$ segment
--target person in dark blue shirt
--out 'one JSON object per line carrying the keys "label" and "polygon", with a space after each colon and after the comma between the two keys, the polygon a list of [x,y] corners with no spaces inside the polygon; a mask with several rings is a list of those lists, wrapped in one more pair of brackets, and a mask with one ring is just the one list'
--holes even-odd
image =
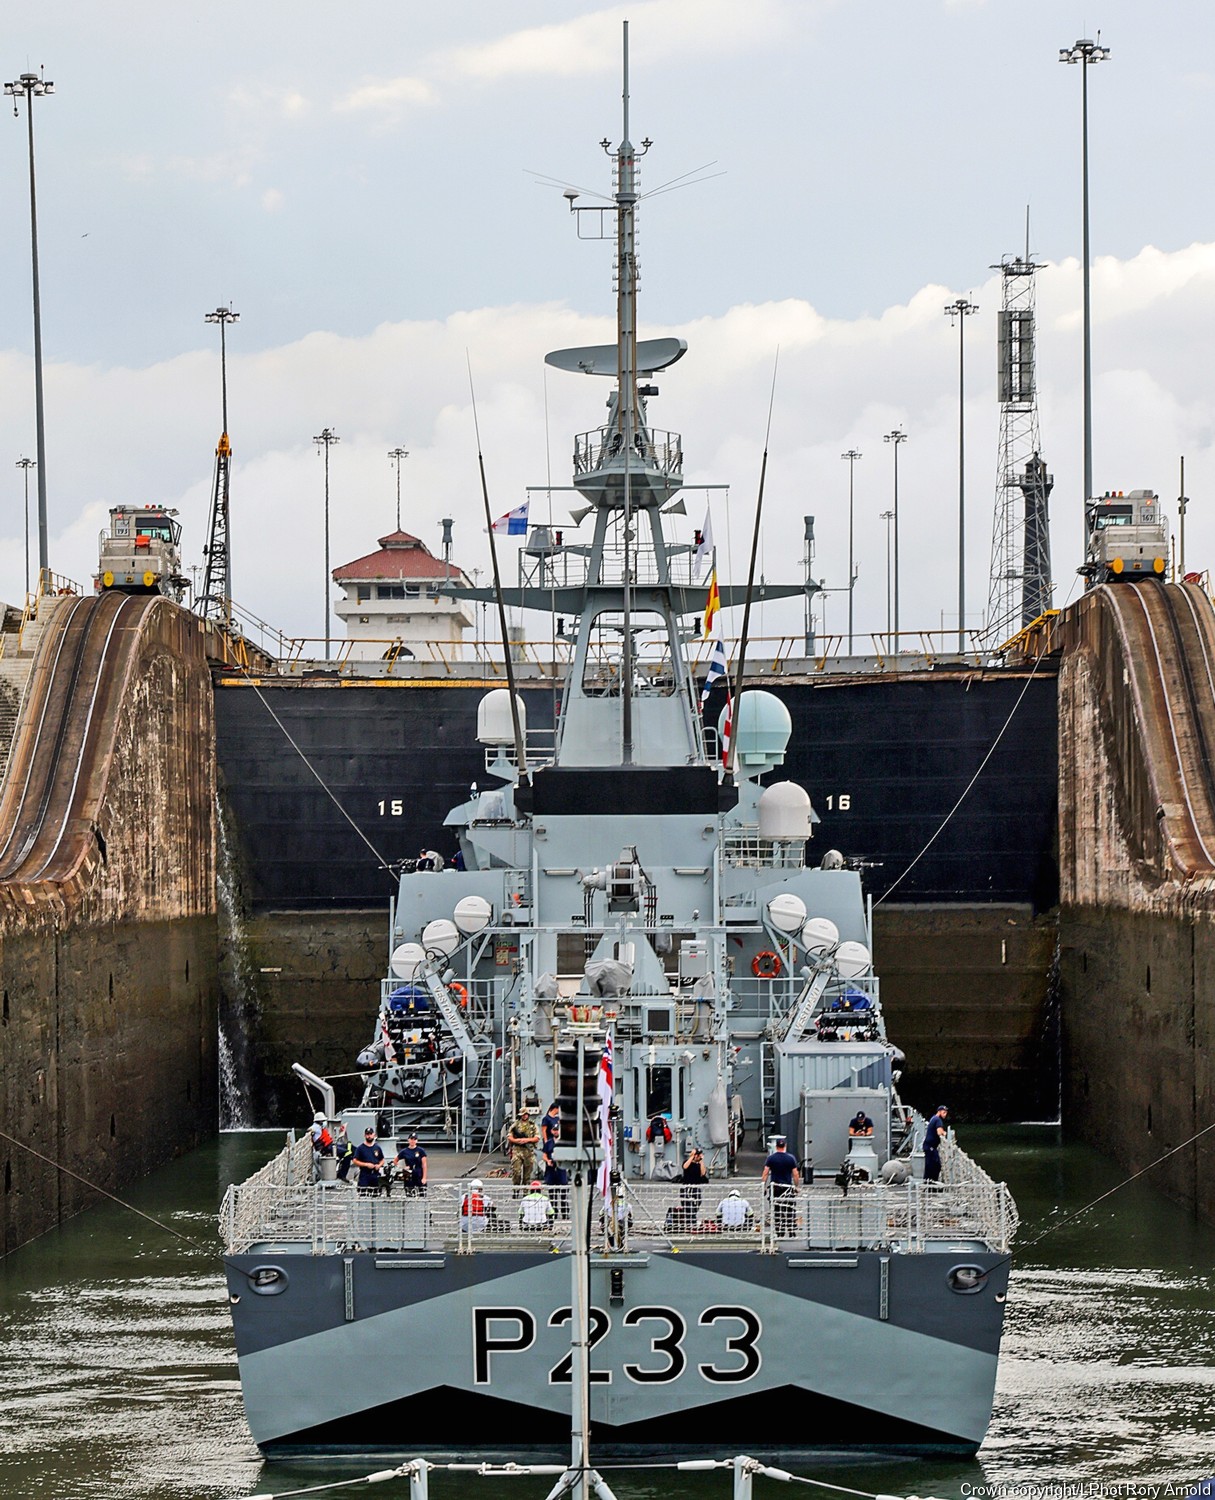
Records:
{"label": "person in dark blue shirt", "polygon": [[946,1106],[940,1106],[930,1119],[927,1126],[923,1143],[924,1169],[924,1181],[929,1182],[939,1181],[941,1175],[940,1142],[946,1131],[948,1110]]}
{"label": "person in dark blue shirt", "polygon": [[400,1147],[394,1160],[394,1166],[399,1168],[403,1187],[407,1194],[420,1194],[424,1192],[427,1184],[427,1152],[418,1143],[416,1132],[410,1132],[406,1144]]}
{"label": "person in dark blue shirt", "polygon": [[541,1140],[542,1152],[546,1153],[545,1148],[556,1143],[560,1133],[560,1113],[558,1105],[555,1100],[542,1117],[540,1123]]}
{"label": "person in dark blue shirt", "polygon": [[378,1191],[381,1183],[381,1169],[385,1159],[383,1150],[376,1142],[375,1131],[369,1127],[364,1134],[364,1142],[354,1149],[352,1161],[359,1169],[358,1187],[360,1192],[371,1193]]}
{"label": "person in dark blue shirt", "polygon": [[862,1109],[849,1121],[849,1137],[864,1136],[872,1136],[874,1129],[873,1120]]}
{"label": "person in dark blue shirt", "polygon": [[801,1183],[801,1176],[795,1156],[786,1150],[787,1142],[786,1137],[778,1137],[775,1142],[775,1149],[767,1158],[763,1169],[762,1180],[765,1186],[771,1184],[776,1232],[780,1235],[793,1235],[796,1223],[796,1191]]}

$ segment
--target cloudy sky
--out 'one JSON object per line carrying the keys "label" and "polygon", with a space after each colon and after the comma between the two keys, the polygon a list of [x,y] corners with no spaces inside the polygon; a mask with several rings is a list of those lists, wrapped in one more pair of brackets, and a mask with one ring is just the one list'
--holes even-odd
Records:
{"label": "cloudy sky", "polygon": [[[883,628],[892,427],[909,432],[900,456],[904,627],[956,626],[958,338],[942,307],[963,294],[981,309],[966,325],[967,623],[979,625],[986,601],[999,429],[994,354],[1000,256],[1024,249],[1027,204],[1038,274],[1040,412],[1044,453],[1055,476],[1053,542],[1058,601],[1068,595],[1080,555],[1080,69],[1059,65],[1058,49],[1099,30],[1113,57],[1090,72],[1096,489],[1150,486],[1173,502],[1186,455],[1189,567],[1215,562],[1212,348],[1215,344],[1215,208],[1209,147],[1215,128],[1215,7],[1192,0],[1154,8],[1129,0],[1019,0],[641,0],[624,7],[583,0],[449,3],[214,0],[206,7],[149,0],[27,0],[5,28],[5,80],[43,66],[56,92],[35,104],[52,567],[87,582],[110,504],[156,500],[181,509],[188,563],[201,560],[219,415],[218,334],[202,317],[223,302],[241,313],[229,341],[234,596],[291,635],[323,634],[322,467],[311,438],[327,425],[341,436],[331,460],[333,563],[362,554],[395,522],[391,447],[406,446],[403,524],[437,547],[441,516],[456,518],[456,559],[470,570],[487,564],[466,365],[472,366],[494,511],[519,504],[527,484],[568,483],[569,434],[598,424],[604,387],[542,369],[545,350],[612,337],[611,247],[579,242],[557,182],[605,193],[611,168],[598,142],[620,138],[620,20],[631,20],[633,140],[650,139],[640,240],[642,333],[686,336],[690,353],[663,377],[651,420],[684,434],[688,484],[730,484],[713,502],[724,570],[742,576],[778,348],[763,550],[765,575],[800,577],[803,514],[817,516],[816,577],[846,583],[847,449],[856,447],[857,629]],[[0,597],[19,599],[25,570],[20,456],[35,454],[25,107],[0,130]],[[843,627],[845,604],[829,596],[827,630]],[[796,618],[771,609],[764,629],[796,628]],[[675,191],[654,191],[689,173],[707,180]]]}

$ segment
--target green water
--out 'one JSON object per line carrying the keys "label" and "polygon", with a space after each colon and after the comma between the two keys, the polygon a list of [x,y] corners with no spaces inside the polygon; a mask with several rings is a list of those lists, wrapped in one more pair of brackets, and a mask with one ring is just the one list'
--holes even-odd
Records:
{"label": "green water", "polygon": [[[1167,1496],[1215,1472],[1215,1234],[1138,1182],[1034,1246],[1029,1240],[1121,1179],[1116,1167],[1048,1128],[1002,1127],[965,1131],[964,1144],[1012,1187],[1023,1217],[992,1428],[977,1458],[966,1461],[825,1461],[797,1466],[807,1476],[868,1493],[1017,1500],[1055,1500],[1045,1486],[1069,1485],[1073,1496]],[[224,1188],[278,1149],[280,1135],[226,1135],[131,1190],[131,1202],[199,1242],[193,1249],[113,1204],[105,1204],[0,1262],[0,1497],[146,1497],[151,1500],[248,1496],[352,1477],[386,1466],[383,1462],[264,1464],[244,1424],[215,1230],[215,1209]],[[607,1472],[618,1499],[720,1500],[731,1492],[728,1476]],[[485,1500],[530,1500],[547,1494],[551,1479],[490,1480],[435,1472],[429,1481],[432,1500],[471,1494]],[[760,1481],[755,1496],[828,1493]],[[407,1481],[376,1485],[380,1500],[404,1500]],[[333,1495],[368,1493],[356,1486]]]}

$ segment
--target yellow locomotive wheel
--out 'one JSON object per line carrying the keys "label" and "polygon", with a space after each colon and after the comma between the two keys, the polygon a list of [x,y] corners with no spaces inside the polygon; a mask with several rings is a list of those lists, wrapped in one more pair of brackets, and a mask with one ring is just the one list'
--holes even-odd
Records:
{"label": "yellow locomotive wheel", "polygon": [[102,583],[106,590],[114,586],[114,574],[108,570],[102,574]]}
{"label": "yellow locomotive wheel", "polygon": [[156,574],[151,570],[146,570],[143,575],[143,583],[145,587],[150,589],[155,586],[156,580]]}

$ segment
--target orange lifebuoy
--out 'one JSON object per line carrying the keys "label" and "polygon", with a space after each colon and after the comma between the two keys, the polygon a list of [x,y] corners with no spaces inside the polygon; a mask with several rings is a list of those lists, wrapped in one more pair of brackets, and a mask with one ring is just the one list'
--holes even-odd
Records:
{"label": "orange lifebuoy", "polygon": [[773,980],[782,973],[783,965],[780,956],[772,950],[762,950],[756,954],[752,962],[752,972],[758,978]]}
{"label": "orange lifebuoy", "polygon": [[466,988],[460,983],[453,983],[448,985],[449,990],[458,1000],[461,1008],[467,1008],[468,1004],[468,993]]}

